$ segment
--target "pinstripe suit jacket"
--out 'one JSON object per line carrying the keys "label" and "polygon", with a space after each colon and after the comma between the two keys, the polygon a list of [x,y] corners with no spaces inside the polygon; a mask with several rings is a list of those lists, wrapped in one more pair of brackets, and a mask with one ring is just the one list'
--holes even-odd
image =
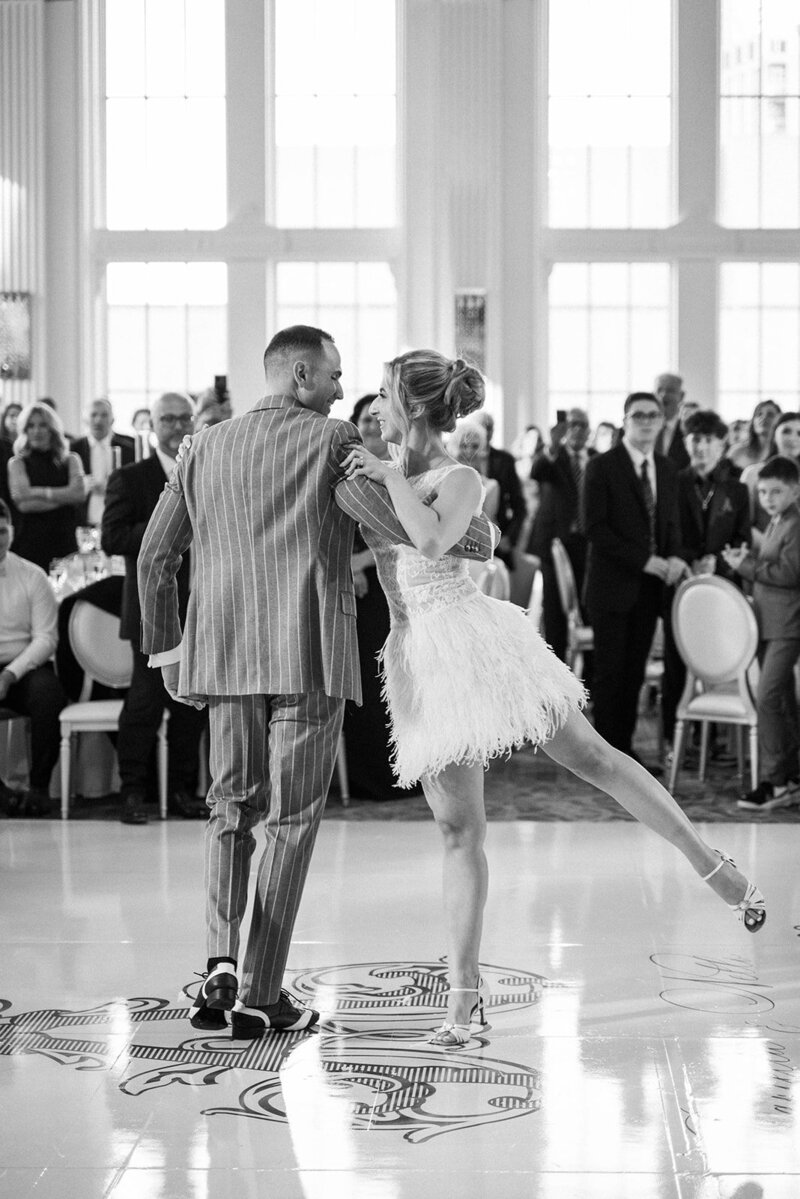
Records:
{"label": "pinstripe suit jacket", "polygon": [[[269,396],[247,414],[212,427],[197,435],[167,484],[144,535],[138,566],[143,651],[151,654],[181,645],[179,694],[189,698],[322,691],[332,697],[362,699],[356,636],[356,609],[350,563],[355,525],[335,503],[334,489],[345,442],[359,438],[354,426],[305,408],[288,396]],[[194,579],[182,642],[175,579],[182,555],[191,543],[195,557]]]}

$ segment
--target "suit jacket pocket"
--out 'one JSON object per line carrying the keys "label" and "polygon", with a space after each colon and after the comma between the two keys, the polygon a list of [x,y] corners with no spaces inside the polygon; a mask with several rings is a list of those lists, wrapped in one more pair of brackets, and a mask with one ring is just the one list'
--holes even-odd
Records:
{"label": "suit jacket pocket", "polygon": [[342,611],[346,614],[356,616],[357,612],[356,599],[354,592],[340,592],[340,604]]}

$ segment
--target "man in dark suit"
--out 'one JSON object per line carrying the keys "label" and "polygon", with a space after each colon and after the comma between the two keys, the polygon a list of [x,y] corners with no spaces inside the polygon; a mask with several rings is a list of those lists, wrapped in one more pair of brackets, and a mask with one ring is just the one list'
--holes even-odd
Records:
{"label": "man in dark suit", "polygon": [[690,460],[684,442],[684,431],[682,425],[683,408],[686,403],[682,377],[671,373],[663,373],[656,378],[654,388],[656,396],[662,405],[663,415],[663,424],[655,444],[655,452],[666,456],[679,470],[685,468]]}
{"label": "man in dark suit", "polygon": [[586,563],[587,543],[580,521],[580,506],[586,467],[594,452],[586,449],[590,421],[584,409],[575,408],[566,413],[564,439],[553,456],[549,453],[539,455],[532,466],[531,477],[539,486],[539,505],[534,519],[529,546],[530,552],[540,557],[542,576],[542,609],[545,639],[561,659],[565,660],[567,640],[567,621],[562,606],[552,554],[552,539],[559,538],[564,546],[572,566],[578,594],[582,594]]}
{"label": "man in dark suit", "polygon": [[[690,465],[678,473],[678,510],[681,547],[679,553],[694,574],[717,574],[741,585],[737,574],[727,564],[721,552],[726,548],[750,544],[750,506],[748,488],[729,475],[724,457],[728,429],[717,414],[709,409],[693,412],[685,421],[685,439]],[[664,674],[662,690],[662,716],[665,742],[670,743],[673,738],[676,710],[685,682],[686,672],[672,633],[671,612],[674,589],[668,589],[665,599],[664,622]]]}
{"label": "man in dark suit", "polygon": [[675,468],[663,457],[654,453],[654,446],[662,421],[662,406],[653,393],[634,392],[625,400],[622,442],[606,453],[595,457],[587,464],[584,488],[583,522],[589,546],[584,600],[594,632],[594,656],[592,692],[595,728],[611,745],[633,756],[632,741],[636,725],[639,695],[657,620],[663,608],[664,586],[672,586],[689,571],[681,557],[677,510],[677,482]]}
{"label": "man in dark suit", "polygon": [[489,448],[487,475],[498,482],[500,487],[500,500],[497,517],[497,522],[501,534],[500,541],[495,551],[497,557],[501,559],[509,569],[514,569],[514,552],[527,512],[525,500],[513,455],[507,451],[493,446],[494,420],[488,412],[482,410],[473,414],[472,419],[483,425],[486,431]]}
{"label": "man in dark suit", "polygon": [[113,408],[107,398],[98,398],[88,405],[83,416],[89,435],[71,440],[71,448],[81,459],[86,477],[87,501],[79,519],[79,523],[100,526],[108,479],[114,470],[133,463],[135,459],[134,439],[113,433]]}
{"label": "man in dark suit", "polygon": [[[144,533],[169,476],[184,435],[192,431],[193,407],[187,396],[169,392],[156,400],[151,411],[157,448],[150,457],[115,471],[109,478],[102,524],[102,548],[108,554],[124,554],[126,563],[120,630],[121,637],[131,640],[134,660],[133,676],[120,719],[117,747],[123,805],[121,821],[128,824],[146,824],[148,818],[144,807],[156,738],[165,707],[169,709],[168,810],[176,816],[206,818],[206,805],[195,798],[200,738],[206,722],[206,714],[169,698],[160,671],[149,669],[147,656],[141,652],[141,619],[137,579],[137,559]],[[177,574],[178,598],[182,619],[186,612],[190,587],[190,558],[187,553]]]}

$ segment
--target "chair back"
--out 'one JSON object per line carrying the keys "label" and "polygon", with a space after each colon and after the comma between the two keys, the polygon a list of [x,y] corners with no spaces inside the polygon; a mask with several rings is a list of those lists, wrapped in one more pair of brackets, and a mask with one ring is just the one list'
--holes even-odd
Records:
{"label": "chair back", "polygon": [[497,559],[490,559],[484,566],[476,580],[476,584],[480,591],[487,595],[497,599],[507,601],[510,597],[510,578],[508,570],[504,563]]}
{"label": "chair back", "polygon": [[551,545],[552,557],[560,599],[563,611],[566,616],[577,615],[580,622],[579,606],[576,581],[570,560],[562,541],[558,538],[553,538]]}
{"label": "chair back", "polygon": [[93,680],[112,688],[124,688],[130,685],[133,668],[133,656],[130,643],[119,636],[120,619],[117,615],[110,614],[90,603],[78,599],[74,605],[69,617],[68,630],[70,645],[76,660],[83,671],[87,681]]}
{"label": "chair back", "polygon": [[752,607],[741,591],[728,580],[711,575],[688,579],[678,588],[672,607],[672,625],[675,642],[690,674],[707,686],[714,686],[742,678],[753,660],[758,646],[758,627]]}

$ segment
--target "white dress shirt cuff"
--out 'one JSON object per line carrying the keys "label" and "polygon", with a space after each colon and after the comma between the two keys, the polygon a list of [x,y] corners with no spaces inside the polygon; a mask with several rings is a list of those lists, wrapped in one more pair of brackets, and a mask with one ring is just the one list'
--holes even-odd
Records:
{"label": "white dress shirt cuff", "polygon": [[148,666],[152,668],[159,668],[162,666],[176,663],[180,661],[181,657],[181,643],[172,649],[155,653],[149,655]]}

